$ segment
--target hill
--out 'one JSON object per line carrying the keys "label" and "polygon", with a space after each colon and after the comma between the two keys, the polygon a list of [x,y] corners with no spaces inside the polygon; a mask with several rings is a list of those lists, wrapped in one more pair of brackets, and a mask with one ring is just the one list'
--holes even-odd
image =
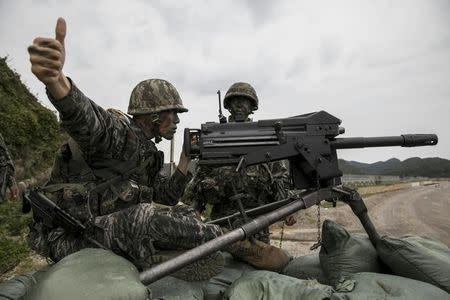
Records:
{"label": "hill", "polygon": [[383,162],[378,162],[370,164],[353,161],[339,160],[339,165],[344,174],[373,175],[389,175],[409,177],[423,177],[438,178],[443,177],[450,178],[450,160],[435,157],[433,158],[422,158],[415,157],[400,161],[399,159],[393,158]]}
{"label": "hill", "polygon": [[63,141],[67,138],[60,128],[55,113],[44,107],[20,80],[20,75],[9,68],[5,58],[0,58],[0,130],[15,162],[16,166],[16,177],[20,180],[40,173],[47,169],[52,165],[55,152]]}

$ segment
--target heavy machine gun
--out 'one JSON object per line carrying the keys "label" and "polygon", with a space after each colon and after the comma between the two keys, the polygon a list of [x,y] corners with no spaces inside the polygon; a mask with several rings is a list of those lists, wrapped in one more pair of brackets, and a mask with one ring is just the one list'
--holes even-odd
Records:
{"label": "heavy machine gun", "polygon": [[[438,139],[435,134],[406,134],[398,136],[378,137],[340,138],[336,137],[346,131],[340,126],[341,120],[324,111],[311,113],[287,118],[238,123],[206,123],[201,125],[201,129],[185,129],[184,136],[185,153],[192,158],[197,158],[200,165],[214,166],[235,165],[237,173],[247,166],[284,159],[289,160],[290,174],[293,188],[305,190],[300,195],[258,208],[232,215],[211,223],[223,224],[227,219],[241,215],[249,222],[219,237],[141,273],[140,278],[144,284],[148,284],[224,247],[239,240],[249,237],[272,224],[285,218],[295,212],[318,204],[323,200],[334,201],[338,198],[349,205],[367,232],[372,243],[376,246],[379,236],[367,213],[367,209],[359,194],[354,190],[342,186],[342,173],[338,165],[337,149],[395,146],[409,147],[437,145]],[[249,220],[249,216],[256,217]]]}
{"label": "heavy machine gun", "polygon": [[284,159],[289,160],[290,174],[294,188],[301,189],[321,188],[340,185],[342,173],[339,169],[337,153],[337,149],[396,146],[408,147],[436,145],[438,141],[436,134],[406,134],[398,136],[339,138],[337,136],[344,133],[345,129],[340,126],[341,120],[324,111],[311,113],[287,118],[223,124],[215,123],[206,123],[201,125],[201,129],[185,129],[184,135],[185,151],[193,158],[199,159],[199,165],[217,166],[230,165],[236,165],[237,171],[247,166]]}

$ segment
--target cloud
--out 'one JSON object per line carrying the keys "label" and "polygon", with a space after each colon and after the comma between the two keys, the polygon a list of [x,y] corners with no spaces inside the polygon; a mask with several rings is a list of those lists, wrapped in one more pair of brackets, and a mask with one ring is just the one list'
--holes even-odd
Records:
{"label": "cloud", "polygon": [[45,2],[17,1],[0,1],[0,55],[9,55],[10,63],[45,104],[49,106],[43,87],[30,72],[26,48],[35,36],[52,36],[57,16],[64,16],[68,22],[66,72],[87,95],[105,107],[115,107],[126,110],[131,89],[141,80],[149,78],[163,78],[172,82],[177,88],[190,112],[182,116],[182,125],[196,127],[202,122],[217,119],[217,90],[224,92],[235,81],[245,81],[254,85],[260,98],[260,110],[254,114],[255,119],[289,116],[317,110],[326,110],[342,119],[348,135],[360,136],[393,135],[408,132],[435,132],[441,136],[439,146],[431,148],[395,149],[367,149],[342,153],[343,158],[367,161],[383,160],[395,156],[401,158],[412,156],[438,156],[450,158],[450,142],[446,138],[450,122],[448,117],[450,89],[450,6],[446,0],[426,1],[290,1],[196,1],[129,1],[125,3],[105,1],[73,1],[65,2],[50,0]]}

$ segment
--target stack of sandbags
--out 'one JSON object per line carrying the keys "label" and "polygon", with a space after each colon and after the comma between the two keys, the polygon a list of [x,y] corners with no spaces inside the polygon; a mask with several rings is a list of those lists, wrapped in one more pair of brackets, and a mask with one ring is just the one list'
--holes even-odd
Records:
{"label": "stack of sandbags", "polygon": [[268,271],[253,271],[244,274],[232,284],[230,288],[225,292],[224,299],[235,300],[239,300],[243,299],[248,300],[278,300],[291,299],[314,300],[329,299],[333,293],[333,289],[329,286],[323,285],[314,280],[302,280]]}
{"label": "stack of sandbags", "polygon": [[308,280],[309,279],[314,279],[323,284],[328,284],[328,280],[323,272],[322,268],[320,264],[319,254],[311,254],[295,258],[289,262],[287,266],[283,269],[282,274],[300,279]]}
{"label": "stack of sandbags", "polygon": [[390,267],[394,274],[401,276],[418,280],[432,284],[450,293],[450,249],[445,245],[439,242],[426,237],[409,235],[397,238],[385,236],[379,242],[377,246],[378,255],[383,262]]}
{"label": "stack of sandbags", "polygon": [[29,289],[25,296],[25,299],[39,300],[65,299],[63,300],[80,299],[86,300],[95,299],[115,299],[142,300],[151,299],[151,292],[139,281],[139,273],[134,265],[122,257],[115,254],[110,251],[99,249],[84,249],[66,257],[54,265],[46,272],[41,276],[37,283]]}
{"label": "stack of sandbags", "polygon": [[302,280],[268,271],[255,271],[246,273],[232,284],[230,288],[225,292],[224,299],[235,300],[239,299],[252,300],[285,300],[283,299],[316,300],[328,299],[335,300],[358,300],[363,299],[386,300],[416,300],[429,299],[446,300],[450,299],[450,295],[443,290],[430,284],[403,277],[385,274],[369,273],[359,273],[348,275],[346,279],[339,282],[334,290],[331,286],[323,285],[314,280]]}
{"label": "stack of sandbags", "polygon": [[328,282],[335,285],[342,277],[346,277],[352,274],[360,272],[368,272],[379,273],[383,271],[383,266],[381,265],[377,255],[377,251],[370,241],[367,235],[359,234],[351,234],[342,226],[330,220],[325,220],[322,229],[322,245],[319,256],[322,269]]}
{"label": "stack of sandbags", "polygon": [[153,283],[148,286],[152,293],[152,300],[190,300],[205,299],[204,294],[202,288],[190,282],[185,281],[171,276],[167,276]]}
{"label": "stack of sandbags", "polygon": [[336,291],[331,298],[331,300],[357,300],[361,299],[398,300],[420,300],[425,299],[442,300],[446,300],[450,299],[450,295],[437,287],[430,284],[415,280],[398,276],[385,274],[369,273],[356,273],[348,276],[346,280],[341,281],[336,287]]}
{"label": "stack of sandbags", "polygon": [[9,280],[0,283],[0,299],[6,299],[11,300],[22,299],[22,298],[32,286],[36,284],[49,268],[49,265],[40,270],[35,272],[29,273],[23,275],[19,275]]}

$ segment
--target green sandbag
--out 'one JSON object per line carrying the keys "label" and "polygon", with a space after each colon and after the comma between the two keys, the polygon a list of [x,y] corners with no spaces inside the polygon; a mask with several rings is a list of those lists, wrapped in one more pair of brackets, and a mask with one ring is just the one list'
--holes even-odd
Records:
{"label": "green sandbag", "polygon": [[415,280],[398,276],[384,274],[368,273],[358,273],[349,276],[347,280],[340,282],[337,287],[337,292],[332,295],[331,300],[358,300],[362,299],[381,300],[421,300],[426,299],[441,300],[450,300],[450,294],[430,284]]}
{"label": "green sandbag", "polygon": [[222,253],[225,260],[225,265],[222,271],[218,274],[207,281],[201,282],[193,282],[193,284],[196,284],[203,289],[204,297],[205,300],[221,300],[225,292],[232,284],[236,280],[242,276],[246,272],[254,271],[256,269],[254,267],[244,262],[235,259],[228,253]]}
{"label": "green sandbag", "polygon": [[66,257],[53,266],[42,276],[37,284],[33,286],[25,296],[25,299],[40,300],[50,300],[59,299],[70,300],[81,299],[85,300],[96,299],[106,299],[117,300],[121,299],[134,300],[142,300],[151,298],[151,293],[139,280],[139,274],[135,266],[125,259],[109,251],[98,249],[84,249]]}
{"label": "green sandbag", "polygon": [[397,275],[414,279],[429,283],[439,287],[450,293],[450,249],[445,245],[439,242],[426,237],[409,235],[398,238],[384,236],[377,246],[377,251],[381,260],[391,268],[393,272]]}
{"label": "green sandbag", "polygon": [[28,273],[23,275],[19,275],[9,280],[0,283],[0,299],[5,299],[12,300],[21,299],[26,293],[30,288],[38,282],[40,277],[48,270],[48,267],[44,267],[44,268],[38,271],[32,273]]}
{"label": "green sandbag", "polygon": [[310,254],[312,255],[307,255],[295,258],[286,266],[282,272],[282,274],[300,279],[315,279],[319,282],[323,284],[327,284],[328,282],[322,270],[320,263],[319,254]]}
{"label": "green sandbag", "polygon": [[232,285],[226,292],[223,299],[235,300],[239,300],[243,299],[248,300],[278,300],[291,299],[312,300],[329,299],[333,292],[333,289],[329,286],[323,285],[314,280],[302,280],[269,271],[254,271],[246,273],[232,284]]}
{"label": "green sandbag", "polygon": [[376,273],[381,272],[381,267],[377,257],[377,253],[374,247],[371,243],[367,235],[359,234],[351,234],[342,226],[330,220],[325,220],[322,229],[322,246],[319,254],[321,267],[326,277],[333,286],[340,278],[354,273],[363,272],[372,272]]}
{"label": "green sandbag", "polygon": [[169,276],[163,278],[147,286],[152,292],[152,300],[199,300],[204,299],[204,297],[202,289],[191,282],[189,282]]}

